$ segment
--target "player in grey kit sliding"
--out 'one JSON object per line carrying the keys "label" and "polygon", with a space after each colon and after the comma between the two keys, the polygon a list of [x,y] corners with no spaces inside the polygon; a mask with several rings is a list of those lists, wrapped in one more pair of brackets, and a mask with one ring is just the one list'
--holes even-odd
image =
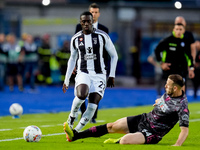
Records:
{"label": "player in grey kit sliding", "polygon": [[78,133],[74,130],[72,130],[68,125],[64,126],[64,129],[67,134],[67,138],[69,142],[84,138],[91,137],[99,137],[104,135],[108,133],[119,133],[126,134],[122,138],[118,139],[109,139],[103,142],[108,143],[131,144],[155,144],[159,142],[163,137],[165,135],[173,128],[175,124],[179,121],[179,124],[181,131],[178,138],[176,142],[173,146],[181,146],[187,138],[189,130],[189,114],[187,97],[186,96],[182,89],[184,82],[183,78],[179,75],[173,74],[168,77],[165,87],[166,92],[160,98],[155,101],[154,108],[150,113],[144,113],[140,115],[122,118],[118,120],[113,123],[108,123],[104,125],[96,126],[93,127]]}

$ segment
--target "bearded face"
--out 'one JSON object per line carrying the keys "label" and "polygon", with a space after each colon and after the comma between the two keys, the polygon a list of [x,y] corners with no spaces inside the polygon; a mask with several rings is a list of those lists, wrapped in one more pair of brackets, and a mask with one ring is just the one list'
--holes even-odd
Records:
{"label": "bearded face", "polygon": [[171,96],[174,94],[174,90],[173,81],[170,79],[168,79],[165,86],[165,90],[168,95]]}

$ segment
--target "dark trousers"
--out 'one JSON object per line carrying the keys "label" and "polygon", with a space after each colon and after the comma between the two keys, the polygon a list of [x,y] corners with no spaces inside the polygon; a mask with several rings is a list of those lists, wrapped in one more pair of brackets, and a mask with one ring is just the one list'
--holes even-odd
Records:
{"label": "dark trousers", "polygon": [[194,94],[194,98],[197,98],[197,94],[198,88],[200,85],[200,68],[195,68],[194,74],[195,72],[195,76],[192,80],[193,82]]}

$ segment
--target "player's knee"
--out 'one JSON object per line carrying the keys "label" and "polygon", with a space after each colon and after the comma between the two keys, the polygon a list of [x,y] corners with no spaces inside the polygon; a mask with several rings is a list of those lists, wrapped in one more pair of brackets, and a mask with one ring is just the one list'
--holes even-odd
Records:
{"label": "player's knee", "polygon": [[89,93],[79,91],[78,93],[77,91],[77,97],[82,100],[85,100],[88,94]]}
{"label": "player's knee", "polygon": [[119,144],[125,145],[126,144],[130,144],[130,143],[127,139],[123,138],[121,140],[120,138]]}
{"label": "player's knee", "polygon": [[88,95],[89,89],[87,85],[81,85],[83,84],[79,85],[76,89],[76,95],[79,99],[84,100],[85,100]]}
{"label": "player's knee", "polygon": [[126,144],[135,144],[130,141],[132,141],[130,137],[128,136],[127,135],[127,134],[121,138],[119,142],[119,144],[125,145]]}
{"label": "player's knee", "polygon": [[78,95],[77,93],[77,97],[82,100],[85,100],[87,96],[82,94],[83,95]]}
{"label": "player's knee", "polygon": [[107,129],[109,133],[115,133],[115,129],[113,127],[114,123],[107,123]]}
{"label": "player's knee", "polygon": [[136,133],[130,133],[126,134],[120,139],[119,144],[144,144],[145,142],[145,138],[143,134],[138,132]]}

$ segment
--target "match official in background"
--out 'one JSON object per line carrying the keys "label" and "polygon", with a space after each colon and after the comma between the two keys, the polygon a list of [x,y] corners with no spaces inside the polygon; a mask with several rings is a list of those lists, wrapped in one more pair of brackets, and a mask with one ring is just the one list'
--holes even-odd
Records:
{"label": "match official in background", "polygon": [[[196,51],[196,46],[194,37],[192,33],[192,32],[185,30],[184,35],[183,39],[184,37],[190,45],[191,50],[191,54],[193,58],[193,62],[195,65]],[[183,25],[186,30],[186,22],[184,18],[185,17],[179,16],[178,15],[175,19],[174,25],[175,24],[179,24],[177,23],[183,24]]]}
{"label": "match official in background", "polygon": [[[100,17],[100,9],[99,5],[95,4],[97,3],[92,3],[89,7],[89,12],[91,12],[93,16],[93,22],[94,20],[93,26],[94,28],[102,30],[108,34],[109,33],[109,29],[105,26],[101,24],[98,22],[98,18]],[[76,33],[82,30],[81,24],[79,24],[81,23],[77,24],[75,32]]]}
{"label": "match official in background", "polygon": [[[99,29],[107,33],[108,35],[109,33],[109,29],[105,26],[101,24],[98,21],[99,16],[100,18],[100,6],[95,3],[92,3],[89,7],[89,12],[92,13],[93,17],[93,28]],[[105,66],[106,64],[106,70],[108,67],[108,63],[109,58],[108,58],[109,56],[106,50],[104,48],[103,54],[104,60]],[[98,108],[97,108],[95,113],[92,119],[91,118],[91,123],[96,123],[96,120],[95,120],[97,117]],[[86,109],[86,106],[85,101],[81,106],[81,114],[83,114],[84,113]],[[75,33],[76,33],[82,30],[81,24],[80,23],[76,25],[76,28]]]}
{"label": "match official in background", "polygon": [[[183,24],[179,23],[177,24],[175,24],[174,27],[173,31],[171,35],[161,40],[157,46],[155,50],[155,53],[157,61],[160,62],[161,67],[163,71],[163,78],[165,79],[171,74],[177,74],[181,75],[184,79],[186,82],[188,74],[189,76],[189,78],[194,78],[194,73],[193,58],[191,55],[190,43],[189,42],[186,38],[182,38],[184,37],[185,28]],[[184,92],[185,90],[186,84],[184,87]],[[162,58],[160,54],[160,53],[162,53]]]}

